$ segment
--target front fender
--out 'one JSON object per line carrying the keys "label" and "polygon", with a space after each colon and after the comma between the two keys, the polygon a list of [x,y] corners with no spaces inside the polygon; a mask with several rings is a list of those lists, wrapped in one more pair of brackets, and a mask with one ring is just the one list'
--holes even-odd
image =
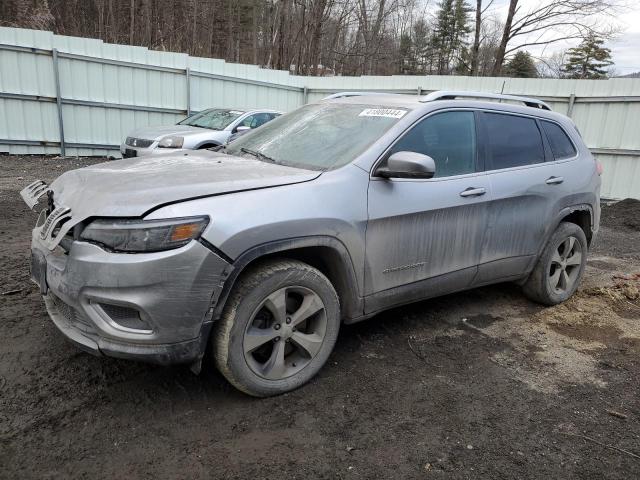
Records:
{"label": "front fender", "polygon": [[361,316],[363,311],[363,300],[358,294],[360,290],[353,261],[345,245],[338,239],[328,236],[308,236],[274,241],[259,245],[248,250],[241,254],[233,263],[220,295],[214,308],[213,319],[217,320],[221,315],[229,295],[239,276],[251,264],[263,258],[276,256],[280,254],[284,257],[291,256],[295,257],[302,249],[320,249],[325,248],[334,253],[340,264],[332,266],[339,272],[338,280],[342,285],[333,285],[341,292],[343,318],[349,319]]}

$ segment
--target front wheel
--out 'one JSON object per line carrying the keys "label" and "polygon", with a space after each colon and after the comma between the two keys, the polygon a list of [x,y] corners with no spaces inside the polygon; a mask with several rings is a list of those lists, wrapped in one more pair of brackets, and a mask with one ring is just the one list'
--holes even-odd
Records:
{"label": "front wheel", "polygon": [[230,295],[222,316],[215,326],[212,339],[215,363],[220,371],[235,387],[253,396],[263,397],[280,394],[294,389],[309,381],[326,362],[336,342],[340,323],[339,304],[337,295],[330,281],[318,270],[302,262],[290,260],[278,260],[261,264],[242,274]]}
{"label": "front wheel", "polygon": [[567,222],[562,222],[550,238],[533,271],[523,286],[524,293],[532,300],[547,305],[555,305],[563,302],[573,295],[577,288],[582,277],[586,264],[588,248],[586,237],[583,231],[578,225]]}

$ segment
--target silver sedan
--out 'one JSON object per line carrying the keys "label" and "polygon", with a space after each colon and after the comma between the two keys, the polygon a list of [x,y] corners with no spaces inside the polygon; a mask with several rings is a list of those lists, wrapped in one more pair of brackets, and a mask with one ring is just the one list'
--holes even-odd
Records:
{"label": "silver sedan", "polygon": [[145,127],[131,132],[124,140],[119,149],[123,158],[152,155],[171,152],[177,149],[197,149],[208,148],[225,144],[231,135],[256,128],[282,114],[278,111],[261,109],[248,111],[231,109],[220,109],[212,108],[193,114],[175,125],[165,126]]}

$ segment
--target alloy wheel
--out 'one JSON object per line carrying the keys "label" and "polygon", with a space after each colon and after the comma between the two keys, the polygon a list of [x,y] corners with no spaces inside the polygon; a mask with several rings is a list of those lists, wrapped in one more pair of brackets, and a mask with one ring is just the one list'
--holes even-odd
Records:
{"label": "alloy wheel", "polygon": [[243,345],[244,356],[248,366],[254,373],[268,380],[281,380],[297,373],[310,363],[320,350],[326,334],[327,318],[324,304],[318,294],[305,287],[297,286],[289,286],[277,290],[266,297],[254,312],[244,332]]}
{"label": "alloy wheel", "polygon": [[547,278],[548,284],[551,290],[558,294],[562,294],[572,290],[578,278],[582,261],[582,247],[577,238],[573,236],[568,236],[556,249],[552,255]]}

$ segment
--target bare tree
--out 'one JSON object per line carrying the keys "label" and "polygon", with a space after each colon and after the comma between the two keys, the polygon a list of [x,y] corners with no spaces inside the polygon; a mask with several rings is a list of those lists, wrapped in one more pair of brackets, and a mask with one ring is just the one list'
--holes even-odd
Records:
{"label": "bare tree", "polygon": [[506,55],[527,46],[546,45],[569,39],[584,38],[587,33],[595,33],[602,37],[608,37],[615,31],[607,22],[603,22],[602,17],[614,15],[621,5],[617,0],[548,0],[528,10],[522,9],[518,0],[510,0],[508,12],[503,31],[502,38],[497,51],[492,73],[495,77],[500,74]]}
{"label": "bare tree", "polygon": [[539,76],[543,78],[563,78],[563,67],[565,63],[566,50],[561,50],[555,52],[550,55],[536,58],[537,62],[537,68]]}
{"label": "bare tree", "polygon": [[471,75],[476,76],[480,73],[478,68],[479,62],[480,47],[482,39],[482,20],[483,16],[492,5],[494,0],[489,1],[483,9],[483,0],[476,0],[475,20],[474,37],[473,45],[471,49]]}
{"label": "bare tree", "polygon": [[[416,74],[449,73],[487,75],[498,73],[506,56],[527,45],[550,44],[566,38],[573,38],[588,30],[607,30],[595,20],[612,13],[609,7],[622,0],[551,0],[527,10],[519,4],[525,0],[510,0],[507,21],[497,21],[494,0],[322,0],[0,0],[0,25],[49,30],[65,35],[99,38],[106,42],[143,46],[153,49],[188,53],[192,55],[225,59],[230,62],[249,63],[306,75],[348,75],[412,73]],[[468,10],[467,1],[475,5],[475,20],[450,22]],[[444,21],[438,20],[445,2],[450,10]]]}

